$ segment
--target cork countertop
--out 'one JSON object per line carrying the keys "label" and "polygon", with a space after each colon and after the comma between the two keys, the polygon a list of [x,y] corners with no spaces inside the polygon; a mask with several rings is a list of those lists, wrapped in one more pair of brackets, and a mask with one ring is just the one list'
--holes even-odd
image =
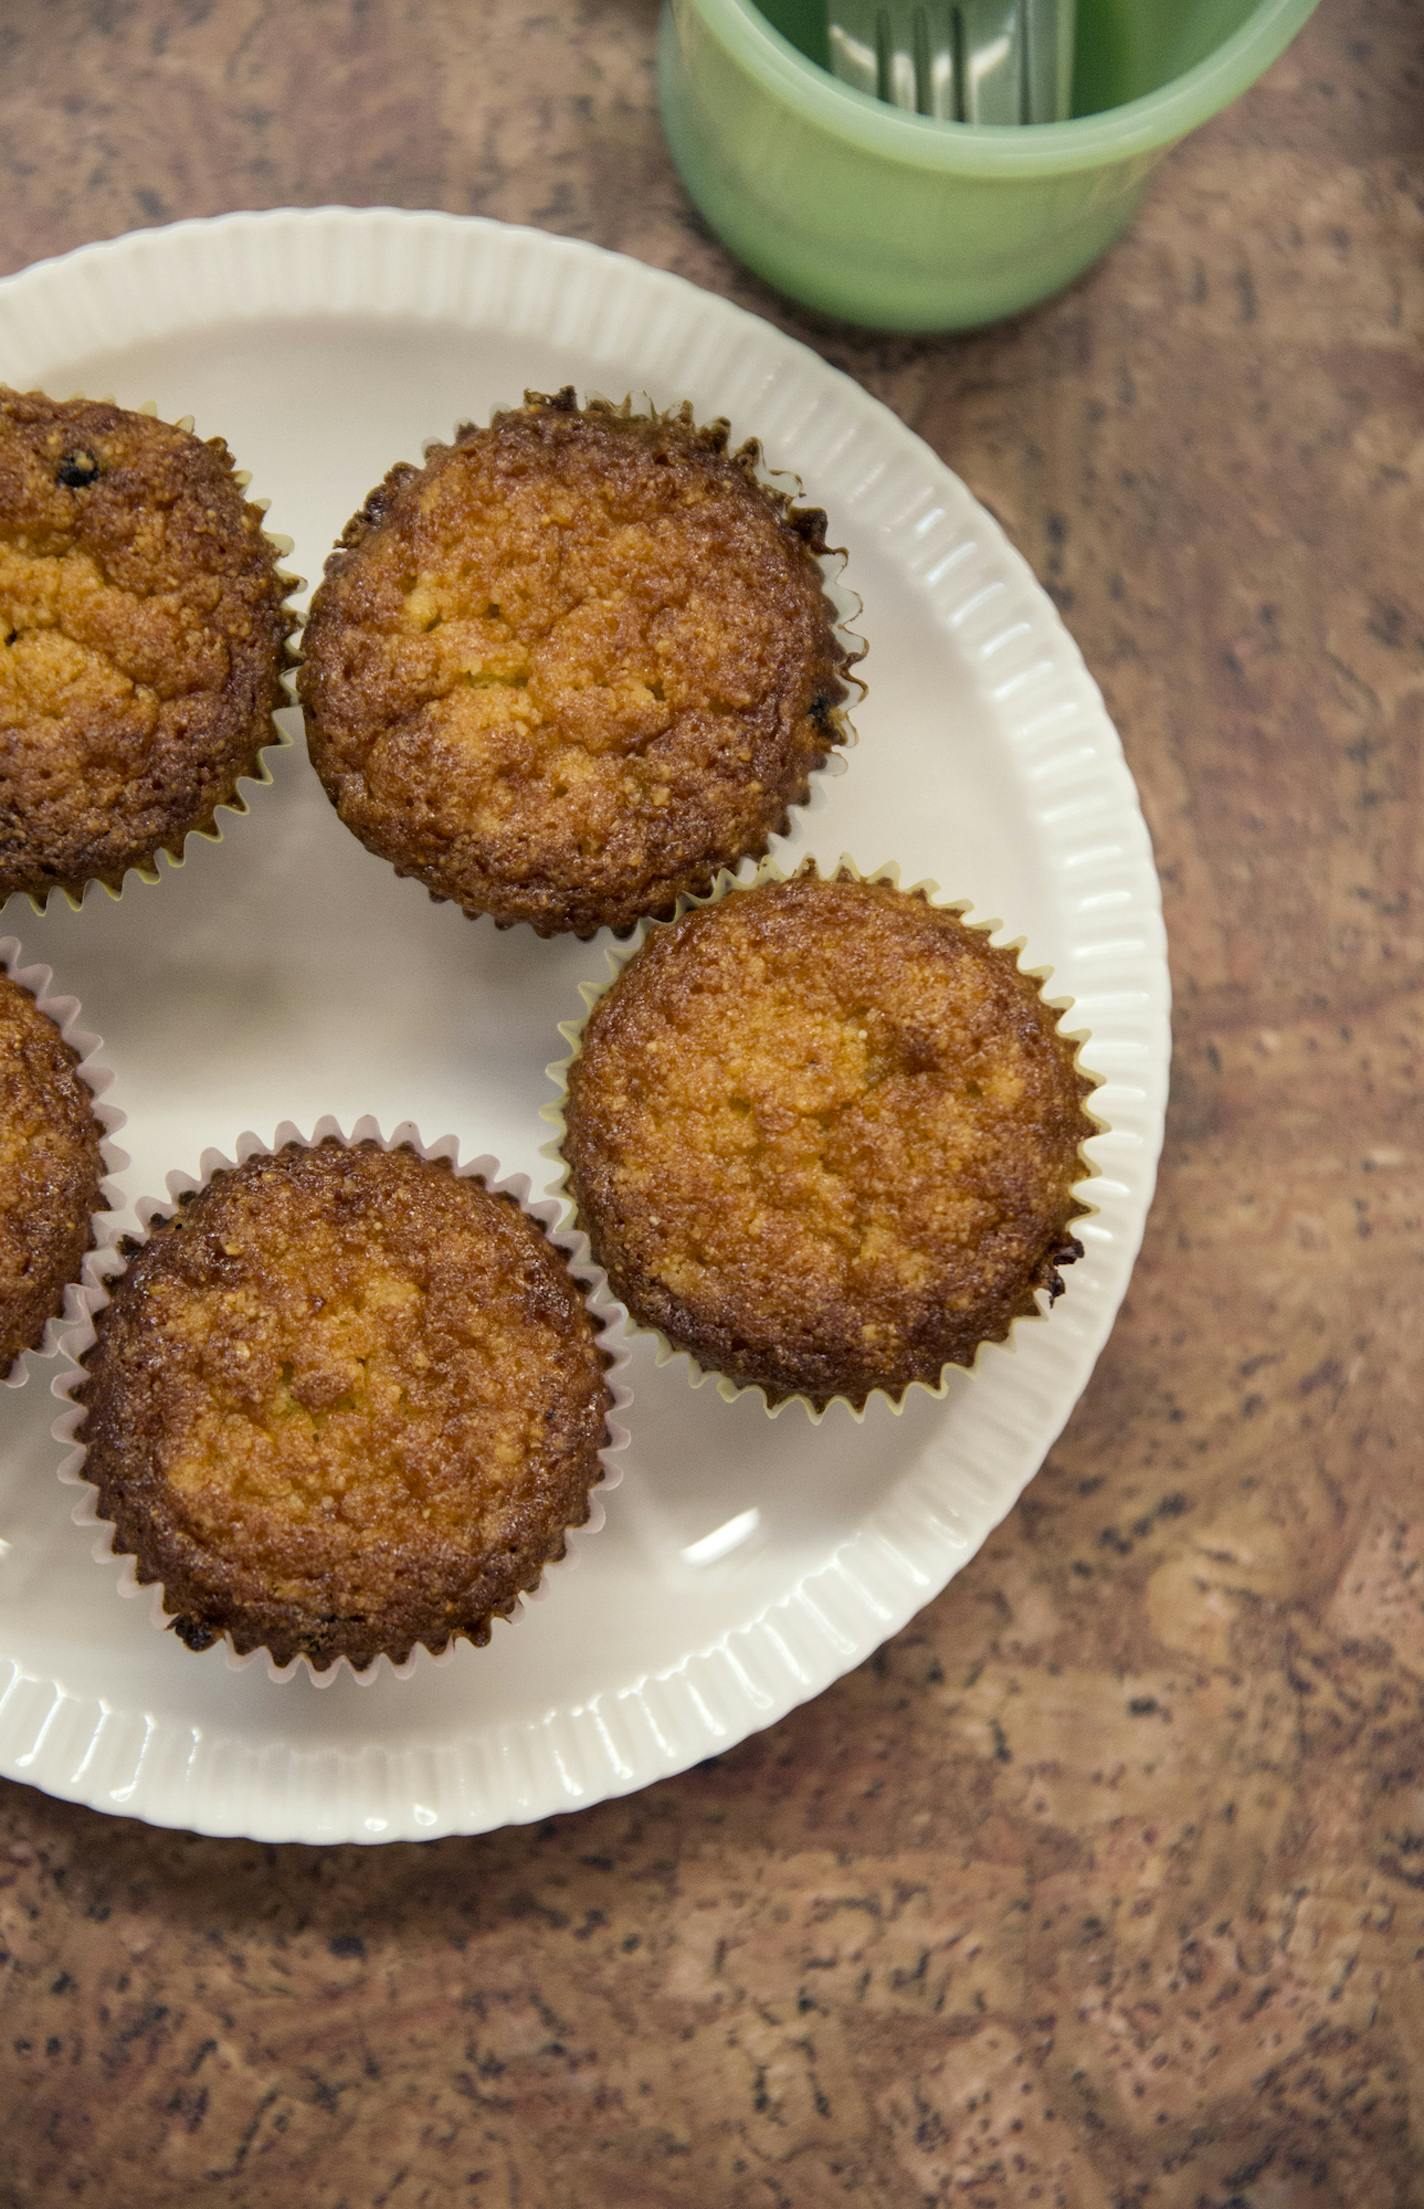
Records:
{"label": "cork countertop", "polygon": [[1422,16],[1412,0],[1327,9],[1260,87],[1172,159],[1134,233],[1087,282],[1031,319],[966,341],[880,340],[803,322],[735,270],[685,205],[653,111],[653,0],[292,0],[10,0],[0,32],[0,270],[146,221],[279,202],[400,201],[538,222],[674,267],[773,316],[868,384],[953,462],[1049,581],[1117,717],[1159,847],[1177,990],[1175,1091],[1160,1193],[1126,1308],[1083,1404],[1023,1503],[953,1586],[873,1662],[767,1735],[648,1794],[533,1830],[405,1849],[286,1851],[151,1832],[10,1788],[0,1791],[0,2209],[385,2208],[821,2209],[839,2200],[981,2209],[1401,2209],[1424,2202],[1424,1537],[1418,1287],[1424,1250],[1424,596],[1419,588]]}

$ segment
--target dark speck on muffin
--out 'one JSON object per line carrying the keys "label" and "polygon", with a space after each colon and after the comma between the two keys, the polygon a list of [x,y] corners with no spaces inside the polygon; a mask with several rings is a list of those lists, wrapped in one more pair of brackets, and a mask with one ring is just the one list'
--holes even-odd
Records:
{"label": "dark speck on muffin", "polygon": [[94,453],[86,448],[77,448],[66,453],[57,470],[57,479],[60,484],[70,488],[82,488],[92,483],[99,473],[99,463]]}

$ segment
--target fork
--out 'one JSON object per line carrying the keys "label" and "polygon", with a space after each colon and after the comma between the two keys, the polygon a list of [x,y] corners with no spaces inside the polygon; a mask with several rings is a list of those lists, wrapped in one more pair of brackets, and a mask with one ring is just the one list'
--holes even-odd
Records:
{"label": "fork", "polygon": [[1074,0],[828,0],[830,63],[833,74],[848,85],[899,108],[943,121],[1010,125],[1050,122],[1067,117],[1071,90]]}

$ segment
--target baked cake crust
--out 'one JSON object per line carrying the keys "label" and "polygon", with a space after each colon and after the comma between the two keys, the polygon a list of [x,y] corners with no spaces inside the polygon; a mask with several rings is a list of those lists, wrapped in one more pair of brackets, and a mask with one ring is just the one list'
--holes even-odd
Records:
{"label": "baked cake crust", "polygon": [[144,1581],[161,1581],[176,1632],[195,1649],[225,1634],[239,1652],[263,1645],[279,1663],[304,1654],[320,1670],[342,1655],[358,1667],[462,1636],[479,1642],[564,1549],[566,1530],[586,1520],[607,1434],[606,1357],[565,1256],[515,1200],[416,1152],[329,1139],[310,1147],[295,1143],[220,1172],[137,1242],[98,1324],[76,1397],[84,1406],[85,1473]]}
{"label": "baked cake crust", "polygon": [[102,1133],[91,1092],[79,1071],[77,1055],[26,989],[0,971],[0,1375],[8,1372],[22,1351],[40,1346],[48,1321],[62,1310],[65,1285],[76,1279],[93,1240],[92,1220],[102,1203]]}
{"label": "baked cake crust", "polygon": [[730,452],[726,424],[697,428],[688,409],[662,416],[595,401],[580,410],[571,389],[461,428],[452,444],[432,446],[423,467],[395,467],[346,529],[311,607],[299,684],[312,760],[341,818],[372,851],[470,913],[584,936],[671,909],[681,892],[706,890],[720,867],[764,850],[842,735],[848,658],[824,586],[825,518],[764,486],[755,445]]}
{"label": "baked cake crust", "polygon": [[0,898],[24,890],[42,902],[56,887],[76,891],[94,877],[117,888],[127,869],[151,863],[161,849],[177,854],[188,831],[208,827],[271,740],[290,623],[274,549],[262,533],[263,513],[243,498],[226,445],[107,403],[53,400],[0,387]]}
{"label": "baked cake crust", "polygon": [[798,1393],[815,1405],[938,1381],[946,1364],[970,1364],[981,1342],[1000,1339],[1081,1250],[1071,1233],[1084,1141],[1095,1129],[1082,1103],[1091,1087],[1034,980],[953,912],[887,882],[802,874],[728,895],[653,933],[592,1010],[569,1074],[564,1149],[579,1217],[613,1289],[640,1322],[658,1329],[707,1368],[763,1390],[771,1402]]}

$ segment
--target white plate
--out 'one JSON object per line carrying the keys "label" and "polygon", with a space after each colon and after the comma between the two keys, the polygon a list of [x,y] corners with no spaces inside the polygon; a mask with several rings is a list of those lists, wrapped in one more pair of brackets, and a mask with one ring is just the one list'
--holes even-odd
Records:
{"label": "white plate", "polygon": [[[1049,601],[993,522],[935,455],[864,391],[761,321],[668,275],[564,238],[443,215],[319,209],[221,217],[93,246],[0,283],[0,380],[143,403],[225,435],[311,577],[346,518],[392,462],[531,385],[682,398],[764,440],[771,465],[797,470],[848,552],[870,648],[859,744],[798,825],[788,850],[901,866],[1003,918],[1076,1001],[1111,1132],[1097,1139],[1086,1256],[1051,1319],[986,1354],[942,1404],[916,1396],[902,1416],[767,1419],[753,1397],[730,1405],[639,1351],[632,1368],[634,1441],[602,1535],[516,1626],[404,1681],[281,1684],[184,1651],[94,1561],[57,1479],[44,1374],[0,1404],[0,1770],[94,1807],[212,1833],[333,1843],[473,1832],[622,1794],[725,1748],[825,1687],[906,1622],[970,1557],[1032,1476],[1083,1387],[1124,1293],[1155,1179],[1168,1067],[1168,987],[1158,885],[1134,788],[1099,695]],[[370,1113],[493,1152],[543,1185],[545,1068],[603,950],[475,925],[368,855],[338,822],[296,746],[220,847],[192,845],[185,870],[38,920],[16,899],[2,918],[107,1038],[136,1198],[245,1129]]]}

